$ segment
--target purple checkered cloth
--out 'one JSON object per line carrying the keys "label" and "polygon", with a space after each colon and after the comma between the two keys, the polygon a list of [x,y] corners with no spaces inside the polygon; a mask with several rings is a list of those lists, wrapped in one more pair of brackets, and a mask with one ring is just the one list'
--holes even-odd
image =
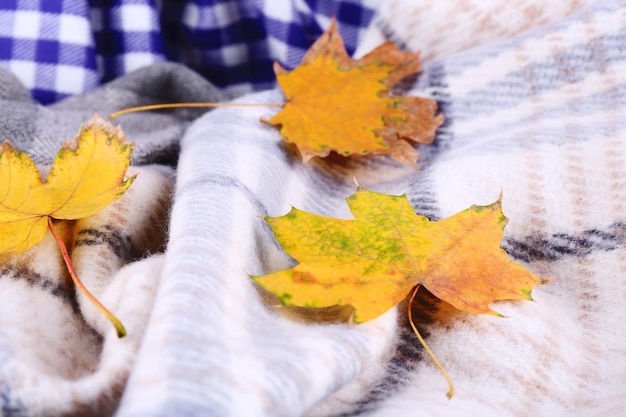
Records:
{"label": "purple checkered cloth", "polygon": [[1,0],[0,5],[0,64],[10,69],[31,92],[33,99],[46,104],[83,92],[143,66],[162,61],[180,62],[200,73],[217,86],[237,95],[274,87],[273,61],[278,61],[286,67],[293,67],[299,63],[306,49],[323,31],[332,16],[336,16],[349,53],[354,50],[360,37],[372,19],[374,12],[368,1],[328,0],[257,0],[253,1],[221,0],[116,0]]}

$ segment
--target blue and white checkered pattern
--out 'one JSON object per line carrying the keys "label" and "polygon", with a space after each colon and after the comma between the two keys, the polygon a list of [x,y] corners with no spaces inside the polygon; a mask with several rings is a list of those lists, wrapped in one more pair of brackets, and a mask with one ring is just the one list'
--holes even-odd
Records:
{"label": "blue and white checkered pattern", "polygon": [[0,63],[8,67],[32,92],[33,97],[43,103],[49,103],[69,95],[79,93],[96,86],[99,82],[96,71],[95,50],[89,17],[89,9],[87,3],[70,0],[44,1],[30,0],[2,0],[0,4]]}
{"label": "blue and white checkered pattern", "polygon": [[68,96],[86,91],[102,83],[151,63],[169,60],[186,64],[218,86],[237,93],[274,87],[273,61],[277,60],[286,67],[293,67],[299,63],[305,51],[328,25],[332,16],[336,16],[348,51],[353,52],[361,35],[372,19],[377,0],[272,0],[241,1],[235,0],[120,0],[113,2],[105,0],[1,0],[0,5],[0,64],[9,68],[30,90],[37,101],[47,104]]}

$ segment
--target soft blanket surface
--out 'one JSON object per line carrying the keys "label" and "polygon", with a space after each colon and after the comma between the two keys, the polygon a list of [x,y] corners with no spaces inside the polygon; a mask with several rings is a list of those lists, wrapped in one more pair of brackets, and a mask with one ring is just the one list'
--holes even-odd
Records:
{"label": "soft blanket surface", "polygon": [[[282,144],[277,130],[258,121],[277,112],[272,108],[223,108],[204,113],[187,110],[131,114],[115,120],[137,145],[133,169],[141,175],[123,198],[97,215],[71,224],[63,232],[84,283],[127,325],[128,337],[119,340],[111,326],[71,284],[51,237],[26,254],[0,258],[0,409],[3,416],[407,416],[617,416],[626,414],[626,204],[626,77],[626,5],[619,1],[565,2],[542,9],[540,2],[519,2],[507,9],[481,2],[440,2],[405,14],[409,1],[393,0],[381,6],[359,52],[364,52],[386,36],[424,53],[424,70],[408,93],[434,97],[446,118],[433,145],[420,146],[419,171],[385,158],[315,160],[305,165]],[[453,400],[446,399],[447,384],[417,341],[406,321],[406,302],[366,324],[310,323],[275,305],[248,278],[294,265],[260,217],[284,215],[291,206],[329,216],[350,218],[345,198],[354,192],[354,177],[362,186],[392,194],[406,193],[416,212],[434,219],[446,217],[472,205],[492,203],[502,191],[504,212],[510,219],[502,245],[513,258],[537,274],[554,280],[532,292],[535,302],[501,302],[492,306],[508,318],[464,314],[420,291],[412,309],[418,327],[449,372],[457,388]],[[195,73],[175,64],[160,64],[145,68],[95,90],[43,108],[32,103],[15,77],[0,71],[1,136],[30,153],[45,172],[61,141],[71,138],[95,111],[105,116],[123,107],[161,102],[220,100],[220,93]],[[284,99],[279,91],[271,90],[238,98],[242,102],[274,102]],[[427,16],[448,16],[460,24],[442,32]],[[469,38],[480,31],[478,42]]]}

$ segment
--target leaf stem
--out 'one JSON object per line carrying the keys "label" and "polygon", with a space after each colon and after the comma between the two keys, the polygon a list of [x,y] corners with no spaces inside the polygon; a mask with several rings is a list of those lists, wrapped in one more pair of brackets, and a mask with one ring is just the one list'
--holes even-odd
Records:
{"label": "leaf stem", "polygon": [[48,217],[48,226],[54,237],[62,253],[63,258],[72,279],[75,284],[84,295],[109,319],[116,329],[118,337],[121,338],[126,335],[126,330],[120,321],[95,298],[81,282],[74,267],[65,244],[59,235],[54,225],[51,217]]}
{"label": "leaf stem", "polygon": [[204,103],[172,103],[148,105],[133,107],[121,110],[110,115],[108,120],[112,120],[119,116],[130,113],[144,111],[173,108],[189,108],[193,107],[195,108],[199,107],[203,108],[208,107],[284,107],[286,103],[234,103],[206,102]]}
{"label": "leaf stem", "polygon": [[452,381],[447,372],[443,366],[426,343],[422,336],[421,336],[414,323],[412,315],[412,311],[411,307],[415,297],[420,285],[416,285],[413,291],[408,304],[408,314],[409,322],[415,334],[420,342],[435,364],[442,374],[448,384],[449,388],[447,395],[448,398],[451,399],[455,390]]}

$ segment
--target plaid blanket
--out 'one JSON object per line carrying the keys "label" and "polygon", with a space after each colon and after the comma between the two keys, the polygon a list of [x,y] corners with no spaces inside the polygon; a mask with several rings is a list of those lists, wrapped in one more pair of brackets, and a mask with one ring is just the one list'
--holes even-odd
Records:
{"label": "plaid blanket", "polygon": [[[3,416],[407,416],[617,416],[626,414],[626,209],[625,77],[626,5],[618,1],[516,2],[512,4],[471,1],[418,3],[406,0],[381,2],[355,46],[357,55],[388,38],[407,48],[423,50],[424,69],[408,93],[434,97],[446,117],[433,145],[420,146],[419,171],[382,157],[349,160],[344,164],[315,159],[306,165],[284,147],[276,130],[258,121],[275,113],[275,108],[223,108],[204,113],[189,109],[125,115],[116,121],[137,146],[132,168],[141,175],[122,199],[93,217],[74,222],[62,230],[83,281],[126,325],[129,335],[119,340],[113,328],[71,284],[50,236],[28,253],[0,258],[0,409]],[[554,279],[532,292],[536,302],[501,302],[494,306],[508,318],[461,313],[421,290],[412,308],[416,324],[455,382],[457,394],[448,401],[446,383],[416,340],[407,322],[406,302],[374,320],[360,325],[309,323],[271,303],[248,278],[293,265],[259,216],[285,214],[291,206],[329,216],[349,218],[345,198],[354,192],[354,176],[365,187],[392,194],[406,193],[416,212],[437,220],[472,205],[492,203],[503,190],[503,210],[510,219],[503,244],[509,255],[540,276]],[[58,146],[95,112],[105,115],[124,107],[161,102],[221,100],[226,93],[183,65],[165,62],[146,67],[94,89],[47,106],[35,104],[15,74],[0,70],[1,135],[32,154],[44,172]],[[283,99],[280,91],[272,89],[243,96],[239,101],[264,103]]]}
{"label": "plaid blanket", "polygon": [[90,90],[99,85],[139,68],[156,62],[173,61],[182,63],[209,79],[216,85],[235,94],[272,88],[275,84],[272,63],[277,60],[289,67],[297,65],[308,47],[324,31],[333,15],[337,18],[349,52],[353,52],[360,37],[371,21],[378,0],[352,1],[272,1],[202,0],[188,1],[120,0],[113,3],[103,0],[36,0],[8,0],[0,2],[0,64],[13,71],[39,102],[48,104],[63,98]]}

